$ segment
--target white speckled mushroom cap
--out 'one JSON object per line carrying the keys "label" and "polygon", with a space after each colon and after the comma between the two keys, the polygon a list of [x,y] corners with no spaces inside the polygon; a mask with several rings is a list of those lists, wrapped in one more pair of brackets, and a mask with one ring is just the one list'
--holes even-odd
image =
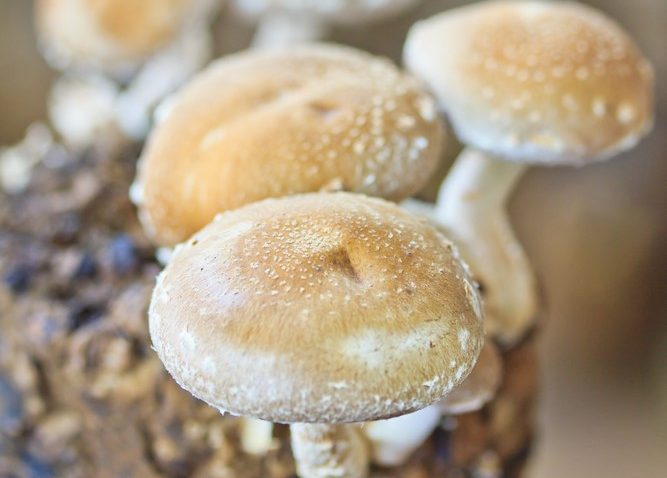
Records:
{"label": "white speckled mushroom cap", "polygon": [[166,367],[179,384],[195,396],[224,411],[279,422],[358,422],[392,417],[417,410],[436,402],[465,378],[473,366],[482,346],[483,330],[479,296],[453,245],[432,225],[383,200],[347,193],[316,193],[262,201],[222,215],[175,250],[175,254],[156,284],[149,312],[150,331],[154,347]]}
{"label": "white speckled mushroom cap", "polygon": [[234,5],[239,12],[247,16],[256,17],[277,12],[312,15],[320,19],[346,24],[353,24],[380,20],[400,13],[417,4],[421,0],[234,0]]}
{"label": "white speckled mushroom cap", "polygon": [[404,52],[404,59],[409,69],[425,80],[434,92],[460,138],[464,143],[493,154],[517,161],[548,164],[581,163],[594,159],[603,159],[632,146],[651,129],[653,118],[653,69],[633,42],[617,24],[599,12],[576,3],[536,1],[494,1],[481,3],[448,11],[416,24],[409,33]]}
{"label": "white speckled mushroom cap", "polygon": [[342,189],[399,201],[419,191],[437,165],[443,141],[443,126],[438,118],[434,99],[422,89],[418,81],[402,72],[390,61],[352,48],[323,44],[246,52],[223,58],[201,73],[171,100],[162,120],[153,130],[140,160],[135,192],[143,225],[155,242],[161,245],[173,245],[184,240],[211,221],[215,214],[266,198],[316,191],[335,183]]}
{"label": "white speckled mushroom cap", "polygon": [[52,65],[60,69],[77,68],[94,69],[115,74],[122,74],[136,67],[148,57],[171,41],[186,23],[203,12],[212,9],[211,4],[220,0],[37,0],[35,8],[36,27],[42,49]]}

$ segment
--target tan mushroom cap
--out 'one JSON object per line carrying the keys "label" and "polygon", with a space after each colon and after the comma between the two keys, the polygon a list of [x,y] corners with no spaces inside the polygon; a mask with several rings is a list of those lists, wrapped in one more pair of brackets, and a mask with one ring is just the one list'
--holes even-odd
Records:
{"label": "tan mushroom cap", "polygon": [[453,389],[439,404],[444,414],[459,414],[472,412],[480,409],[488,402],[493,399],[501,383],[503,365],[501,356],[497,348],[492,341],[486,340],[474,368],[462,383]]}
{"label": "tan mushroom cap", "polygon": [[93,67],[105,71],[131,67],[168,43],[180,28],[193,2],[188,0],[38,0],[35,7],[37,30],[46,55],[60,68],[78,67]]}
{"label": "tan mushroom cap", "polygon": [[417,4],[421,0],[234,0],[234,4],[237,10],[245,15],[257,17],[275,12],[281,12],[297,14],[313,15],[326,20],[346,24],[354,24],[371,21],[378,21],[397,14]]}
{"label": "tan mushroom cap", "polygon": [[424,79],[435,93],[461,140],[470,146],[516,161],[551,164],[580,163],[594,159],[602,159],[634,145],[652,126],[653,73],[650,65],[627,34],[613,21],[595,10],[575,3],[532,1],[498,1],[481,3],[448,11],[415,25],[410,32],[404,49],[404,59],[410,70]]}
{"label": "tan mushroom cap", "polygon": [[215,214],[266,198],[315,191],[334,183],[345,190],[397,200],[410,196],[420,189],[437,165],[443,139],[443,129],[432,98],[421,90],[418,82],[387,60],[347,47],[318,44],[309,46],[239,53],[220,60],[199,75],[173,99],[162,122],[154,129],[140,163],[136,187],[141,219],[147,231],[158,244],[171,245],[182,241],[212,220]]}
{"label": "tan mushroom cap", "polygon": [[224,411],[279,422],[356,422],[387,418],[418,410],[437,401],[464,379],[474,364],[484,341],[480,300],[466,269],[449,240],[428,223],[383,200],[347,193],[320,193],[265,200],[222,215],[176,250],[173,258],[158,280],[149,311],[150,330],[155,350],[175,380],[195,396]]}

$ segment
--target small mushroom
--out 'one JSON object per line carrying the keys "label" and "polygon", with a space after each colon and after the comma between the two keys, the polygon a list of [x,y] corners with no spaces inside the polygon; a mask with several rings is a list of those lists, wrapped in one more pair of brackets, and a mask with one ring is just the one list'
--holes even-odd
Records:
{"label": "small mushroom", "polygon": [[158,279],[149,308],[149,326],[154,348],[169,372],[184,389],[223,412],[292,424],[292,442],[299,472],[303,478],[328,476],[365,477],[369,459],[355,423],[384,419],[414,412],[439,401],[467,377],[482,347],[483,331],[480,299],[453,245],[432,225],[383,200],[347,193],[315,193],[257,202],[222,215],[175,250],[173,258]]}
{"label": "small mushroom", "polygon": [[138,175],[132,190],[144,228],[158,246],[174,246],[210,222],[216,214],[262,199],[335,188],[396,200],[411,196],[421,188],[437,165],[443,141],[443,126],[437,116],[434,100],[422,90],[418,82],[387,60],[348,47],[318,44],[287,49],[253,50],[226,57],[211,65],[159,109],[162,119],[152,132],[139,163]]}
{"label": "small mushroom", "polygon": [[[476,363],[470,373],[462,383],[451,390],[440,402],[413,413],[394,418],[367,423],[363,428],[364,434],[370,444],[372,462],[384,466],[398,466],[404,464],[415,451],[431,434],[441,421],[442,415],[455,415],[472,412],[480,409],[495,396],[502,378],[502,364],[500,355],[494,343],[488,340],[484,345]],[[460,372],[453,361],[447,369],[453,376]]]}
{"label": "small mushroom", "polygon": [[127,78],[158,51],[166,47],[192,22],[197,22],[202,10],[210,9],[211,0],[144,0],[139,4],[134,0],[37,0],[35,8],[35,21],[41,49],[52,66],[60,70],[103,72],[114,78]]}
{"label": "small mushroom", "polygon": [[[37,0],[35,8],[35,25],[41,49],[48,62],[55,68],[74,76],[82,76],[83,86],[70,78],[67,91],[69,95],[62,99],[58,95],[64,91],[62,86],[52,92],[52,103],[60,104],[81,98],[70,106],[73,111],[52,113],[56,120],[62,117],[70,121],[62,125],[55,123],[56,129],[64,135],[64,139],[78,147],[81,143],[80,133],[87,121],[96,126],[102,122],[85,100],[93,97],[96,105],[107,98],[108,88],[101,80],[90,81],[91,77],[98,76],[115,83],[115,87],[120,90],[114,100],[114,111],[103,120],[117,122],[124,133],[133,138],[142,138],[148,130],[152,110],[159,101],[207,63],[213,53],[208,25],[222,3],[218,0],[89,0]],[[92,145],[96,138],[93,131],[84,138],[84,146]],[[72,121],[79,123],[74,137],[68,138]]]}
{"label": "small mushroom", "polygon": [[420,0],[279,0],[234,0],[233,4],[237,12],[243,16],[259,20],[259,25],[254,41],[255,47],[267,47],[282,46],[309,41],[321,40],[327,36],[329,28],[334,25],[354,25],[380,21],[403,12],[417,4]]}
{"label": "small mushroom", "polygon": [[652,128],[653,70],[632,40],[617,24],[596,10],[574,3],[533,1],[493,1],[451,10],[415,25],[409,33],[404,52],[404,59],[409,69],[424,80],[436,95],[453,128],[466,147],[442,185],[435,216],[460,238],[461,252],[482,287],[489,333],[506,346],[515,344],[533,324],[538,303],[534,276],[523,249],[515,237],[507,217],[505,204],[516,183],[529,165],[581,165],[608,158],[632,147]]}

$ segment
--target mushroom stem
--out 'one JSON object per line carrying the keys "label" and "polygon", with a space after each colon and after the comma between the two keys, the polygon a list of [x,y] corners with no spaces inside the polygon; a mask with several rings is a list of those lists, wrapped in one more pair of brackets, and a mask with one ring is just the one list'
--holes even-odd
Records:
{"label": "mushroom stem", "polygon": [[526,169],[525,164],[496,160],[478,150],[468,147],[461,153],[441,187],[435,213],[435,219],[449,229],[458,243],[462,256],[472,269],[473,275],[480,285],[485,307],[487,331],[504,345],[511,345],[517,342],[531,326],[537,309],[536,283],[533,272],[523,249],[514,234],[506,212],[506,203],[515,185]]}
{"label": "mushroom stem", "polygon": [[410,198],[403,200],[399,205],[404,209],[414,214],[425,217],[434,222],[437,222],[435,218],[435,208],[433,204],[414,198]]}
{"label": "mushroom stem", "polygon": [[405,463],[412,453],[423,444],[440,422],[441,418],[441,411],[438,405],[432,405],[416,412],[386,420],[381,420],[367,423],[363,426],[363,431],[371,446],[372,461],[376,464],[383,466],[399,466]]}
{"label": "mushroom stem", "polygon": [[368,464],[369,458],[366,444],[356,426],[351,425],[309,424],[293,424],[290,428],[293,453],[295,458],[298,476],[302,478],[365,478],[368,474]]}
{"label": "mushroom stem", "polygon": [[265,48],[285,46],[320,40],[327,34],[327,29],[326,25],[313,16],[282,13],[276,12],[263,17],[259,24],[253,40],[253,46],[256,48]]}
{"label": "mushroom stem", "polygon": [[211,59],[213,50],[212,39],[208,29],[203,25],[197,24],[181,34],[170,46],[147,61],[125,91],[120,94],[116,106],[118,121],[125,134],[136,140],[144,139],[151,126],[151,119],[153,112],[160,101],[170,94],[197,72]]}
{"label": "mushroom stem", "polygon": [[270,422],[248,417],[242,417],[240,423],[240,440],[242,449],[247,453],[255,455],[265,455],[272,449],[274,444],[273,431],[273,424]]}

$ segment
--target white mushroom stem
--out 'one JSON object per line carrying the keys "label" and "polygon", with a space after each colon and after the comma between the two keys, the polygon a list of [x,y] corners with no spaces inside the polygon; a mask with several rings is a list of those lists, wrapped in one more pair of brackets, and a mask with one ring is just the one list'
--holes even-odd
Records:
{"label": "white mushroom stem", "polygon": [[274,448],[273,424],[270,422],[248,417],[242,417],[240,420],[240,440],[242,449],[247,453],[255,455],[264,455]]}
{"label": "white mushroom stem", "polygon": [[435,218],[435,208],[433,204],[414,198],[408,198],[401,202],[400,206],[411,213],[425,217],[434,222],[437,222]]}
{"label": "white mushroom stem", "polygon": [[118,122],[126,135],[137,140],[144,138],[150,129],[152,115],[159,102],[188,80],[194,74],[203,68],[212,57],[213,49],[211,36],[206,25],[196,24],[186,31],[167,48],[147,61],[128,87],[119,96],[116,107]]}
{"label": "white mushroom stem", "polygon": [[505,345],[511,345],[517,342],[532,324],[537,308],[536,280],[523,249],[513,233],[506,211],[506,203],[516,183],[526,169],[525,165],[491,157],[475,149],[467,148],[461,154],[441,187],[435,214],[435,219],[449,229],[456,239],[463,257],[472,269],[473,275],[482,287],[486,317],[487,331]]}
{"label": "white mushroom stem", "polygon": [[290,426],[291,434],[291,442],[299,478],[367,478],[369,458],[367,447],[361,434],[357,427],[353,425],[303,424],[294,424]]}
{"label": "white mushroom stem", "polygon": [[308,42],[318,41],[325,37],[328,31],[327,26],[317,18],[311,15],[301,15],[286,13],[274,12],[263,17],[259,24],[253,40],[253,46],[256,48],[266,48],[286,46]]}
{"label": "white mushroom stem", "polygon": [[398,466],[404,464],[413,452],[423,444],[437,426],[441,418],[441,411],[439,405],[433,405],[416,412],[386,420],[381,420],[365,424],[363,428],[364,433],[370,443],[373,463],[383,466]]}

